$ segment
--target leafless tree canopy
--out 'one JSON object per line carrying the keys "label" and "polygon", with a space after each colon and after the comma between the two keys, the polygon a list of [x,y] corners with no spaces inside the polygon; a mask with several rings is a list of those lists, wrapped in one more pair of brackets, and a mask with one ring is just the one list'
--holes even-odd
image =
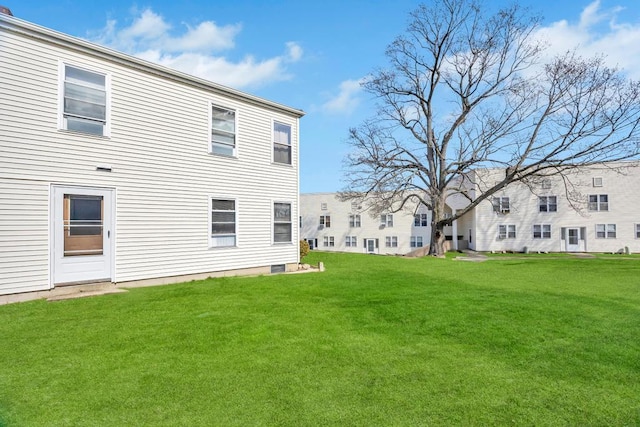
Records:
{"label": "leafless tree canopy", "polygon": [[[379,110],[375,117],[350,130],[348,141],[353,148],[347,159],[346,189],[341,195],[343,199],[364,198],[378,210],[400,210],[408,201],[421,202],[434,212],[431,253],[439,253],[437,232],[510,182],[525,181],[544,175],[563,174],[576,166],[635,158],[639,155],[640,84],[628,79],[618,70],[607,67],[602,57],[582,58],[570,51],[546,64],[540,63],[545,44],[534,37],[540,20],[517,5],[490,14],[474,0],[435,0],[412,11],[406,33],[398,37],[386,50],[390,66],[375,71],[364,84],[365,89],[377,98]],[[443,215],[445,198],[458,191],[464,194],[470,170],[487,167],[503,167],[506,171],[503,181],[484,188],[467,207],[446,220]]]}

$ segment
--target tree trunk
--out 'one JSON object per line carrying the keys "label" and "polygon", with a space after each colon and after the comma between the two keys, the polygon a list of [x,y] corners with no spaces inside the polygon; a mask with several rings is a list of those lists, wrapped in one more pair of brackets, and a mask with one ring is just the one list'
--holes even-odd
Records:
{"label": "tree trunk", "polygon": [[431,234],[431,239],[430,246],[429,255],[440,257],[444,257],[445,251],[445,243],[444,226],[441,222],[437,221],[432,221]]}

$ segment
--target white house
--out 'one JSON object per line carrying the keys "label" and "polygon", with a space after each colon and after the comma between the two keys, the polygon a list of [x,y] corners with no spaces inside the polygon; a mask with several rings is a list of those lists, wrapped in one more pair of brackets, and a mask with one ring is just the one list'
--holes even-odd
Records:
{"label": "white house", "polygon": [[0,13],[0,294],[45,290],[64,285],[88,282],[169,282],[212,275],[274,272],[294,269],[299,261],[298,236],[298,148],[301,111],[157,65]]}
{"label": "white house", "polygon": [[[445,228],[446,248],[451,250],[467,248],[482,251],[604,252],[640,252],[640,169],[633,161],[612,164],[580,168],[564,177],[550,177],[528,185],[517,183],[509,185]],[[338,200],[335,193],[301,194],[300,236],[313,247],[321,250],[386,254],[406,254],[430,243],[432,213],[423,206],[373,217],[367,213],[367,208]],[[472,201],[483,186],[492,186],[504,177],[505,169],[480,169],[469,174],[469,196]],[[458,195],[447,198],[447,208],[449,216],[466,206],[470,200]]]}

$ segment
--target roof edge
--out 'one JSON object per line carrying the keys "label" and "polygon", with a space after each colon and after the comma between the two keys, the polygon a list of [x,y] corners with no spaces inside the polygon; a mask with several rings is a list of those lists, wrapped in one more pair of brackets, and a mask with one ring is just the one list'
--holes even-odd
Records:
{"label": "roof edge", "polygon": [[135,57],[131,55],[106,47],[54,30],[5,14],[0,14],[0,29],[6,30],[86,53],[149,73],[154,74],[180,82],[230,96],[237,99],[246,101],[253,104],[267,106],[295,116],[299,118],[305,115],[304,111],[237,90],[217,83]]}

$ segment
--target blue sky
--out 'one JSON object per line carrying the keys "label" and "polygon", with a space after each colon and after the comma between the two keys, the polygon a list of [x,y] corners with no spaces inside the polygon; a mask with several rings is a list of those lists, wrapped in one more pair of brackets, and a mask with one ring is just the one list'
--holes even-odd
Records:
{"label": "blue sky", "polygon": [[[348,150],[345,140],[349,129],[375,114],[374,100],[360,90],[358,82],[374,69],[386,66],[385,47],[406,28],[408,15],[421,1],[341,0],[308,1],[304,0],[235,0],[231,2],[216,0],[170,0],[144,3],[116,0],[101,3],[73,0],[41,0],[19,1],[5,0],[4,5],[9,7],[16,17],[72,35],[80,37],[302,110],[308,113],[301,120],[301,192],[337,191],[342,189],[343,159]],[[640,79],[640,0],[523,0],[519,2],[545,17],[541,34],[551,43],[550,52],[561,52],[577,45],[582,54],[606,54],[611,65],[622,66],[632,78]],[[485,3],[493,6],[507,1],[493,0]]]}

